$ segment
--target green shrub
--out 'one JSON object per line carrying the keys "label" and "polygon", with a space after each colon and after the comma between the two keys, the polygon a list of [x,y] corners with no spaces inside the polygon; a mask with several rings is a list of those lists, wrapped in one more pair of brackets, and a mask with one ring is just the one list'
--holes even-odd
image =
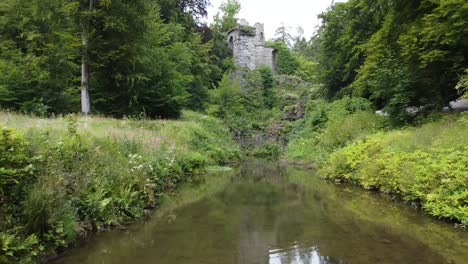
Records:
{"label": "green shrub", "polygon": [[319,144],[331,151],[343,147],[348,144],[357,139],[362,139],[371,134],[381,129],[385,126],[385,121],[383,117],[378,116],[371,112],[360,111],[349,115],[350,116],[339,116],[334,119],[330,119],[327,123],[325,128],[319,136]]}
{"label": "green shrub", "polygon": [[229,132],[218,119],[191,112],[185,112],[182,121],[118,120],[99,118],[80,119],[72,116],[63,119],[41,120],[26,116],[7,116],[8,120],[20,119],[25,122],[12,121],[11,125],[19,125],[20,132],[9,129],[2,129],[0,135],[0,212],[2,216],[0,220],[2,251],[0,255],[0,263],[8,263],[21,261],[34,262],[36,257],[62,249],[92,231],[106,229],[143,216],[148,209],[156,206],[161,196],[172,191],[196,173],[202,172],[205,166],[219,164],[240,158],[240,150],[234,143]]}
{"label": "green shrub", "polygon": [[25,102],[21,105],[21,111],[26,114],[29,114],[41,117],[46,117],[49,109],[50,108],[46,105],[45,105],[42,98],[40,99],[34,98],[33,100]]}
{"label": "green shrub", "polygon": [[251,155],[255,157],[264,158],[276,158],[280,156],[281,150],[281,149],[278,143],[272,142],[267,142],[255,148],[251,151]]}
{"label": "green shrub", "polygon": [[239,84],[237,81],[231,81],[231,74],[225,74],[219,84],[219,87],[216,89],[211,91],[210,96],[210,105],[208,110],[209,114],[216,117],[223,118],[230,114],[239,114],[242,112],[241,97],[241,92]]}
{"label": "green shrub", "polygon": [[[212,92],[211,97],[211,104],[208,110],[209,115],[220,118],[223,122],[222,126],[227,127],[235,139],[243,149],[251,150],[257,146],[257,142],[253,138],[267,134],[266,130],[271,123],[280,122],[282,114],[278,106],[278,91],[270,68],[261,68],[257,70],[241,72],[242,76],[241,82],[229,74],[225,74],[217,89]],[[220,151],[213,148],[210,152],[217,156]]]}
{"label": "green shrub", "polygon": [[4,264],[13,263],[34,263],[44,248],[40,245],[39,240],[35,234],[31,235],[24,239],[16,234],[11,234],[0,232],[0,263]]}
{"label": "green shrub", "polygon": [[17,197],[23,197],[23,187],[28,184],[34,179],[33,172],[34,168],[31,163],[32,159],[31,155],[27,151],[27,144],[19,133],[11,129],[0,129],[0,200],[3,204],[3,199],[12,199],[18,201]]}
{"label": "green shrub", "polygon": [[289,159],[315,162],[320,163],[326,160],[329,154],[338,149],[343,147],[357,139],[362,139],[371,134],[383,129],[387,126],[387,118],[375,115],[372,111],[371,103],[366,98],[357,98],[345,97],[332,103],[328,103],[321,99],[311,101],[308,106],[305,118],[299,123],[295,129],[296,136],[293,137],[286,150],[285,156]]}
{"label": "green shrub", "polygon": [[296,57],[287,46],[287,45],[282,42],[273,42],[275,43],[270,43],[270,46],[275,49],[276,49],[277,53],[276,58],[276,63],[277,71],[281,74],[294,75],[299,69],[299,63]]}
{"label": "green shrub", "polygon": [[378,133],[364,140],[360,140],[332,154],[319,174],[327,178],[337,179],[355,182],[367,189],[372,189],[400,195],[406,200],[420,203],[424,210],[435,216],[452,219],[465,225],[468,224],[468,167],[468,141],[465,135],[468,128],[468,119],[466,115],[456,118],[448,117],[436,122],[426,124],[419,128],[411,128],[384,133]]}

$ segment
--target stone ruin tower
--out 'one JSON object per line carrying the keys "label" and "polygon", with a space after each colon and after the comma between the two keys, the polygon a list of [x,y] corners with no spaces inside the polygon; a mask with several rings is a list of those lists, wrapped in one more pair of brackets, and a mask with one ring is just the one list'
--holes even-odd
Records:
{"label": "stone ruin tower", "polygon": [[252,28],[245,20],[241,20],[241,21],[237,28],[230,30],[227,34],[227,39],[228,45],[233,51],[235,61],[237,66],[247,68],[251,70],[255,70],[263,66],[269,67],[274,71],[276,67],[276,50],[266,46],[264,31],[264,25],[260,23],[256,23]]}

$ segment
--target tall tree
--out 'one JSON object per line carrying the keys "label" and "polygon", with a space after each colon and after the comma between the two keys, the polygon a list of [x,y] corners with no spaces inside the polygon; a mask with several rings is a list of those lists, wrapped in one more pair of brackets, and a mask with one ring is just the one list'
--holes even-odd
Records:
{"label": "tall tree", "polygon": [[467,68],[468,4],[462,0],[451,0],[433,1],[429,0],[413,1],[396,0],[392,1],[351,0],[345,3],[337,3],[321,16],[323,22],[318,35],[320,46],[319,59],[325,90],[330,98],[351,94],[370,98],[377,108],[384,108],[395,117],[401,120],[409,120],[405,109],[410,106],[424,106],[424,109],[438,109],[458,96],[455,88],[463,71]]}
{"label": "tall tree", "polygon": [[91,111],[89,91],[89,73],[88,40],[90,28],[90,14],[93,10],[94,6],[94,0],[89,0],[88,5],[82,6],[84,4],[80,3],[80,9],[87,8],[87,12],[88,14],[84,16],[81,20],[81,24],[82,30],[81,36],[83,48],[81,61],[82,59],[81,72],[82,70],[81,79],[81,110],[83,115],[87,116]]}
{"label": "tall tree", "polygon": [[237,16],[241,9],[241,4],[236,0],[226,0],[220,7],[217,13],[214,17],[214,22],[210,25],[213,35],[213,43],[212,54],[213,58],[212,73],[212,80],[215,82],[220,82],[224,72],[234,68],[234,62],[232,58],[232,52],[226,45],[226,33],[238,25],[238,20]]}
{"label": "tall tree", "polygon": [[80,40],[74,36],[79,36],[79,30],[69,12],[75,8],[75,3],[58,0],[26,0],[22,1],[10,0],[0,1],[0,107],[43,115],[50,111],[57,112],[63,112],[76,111],[79,106],[79,94],[76,88],[80,85],[76,78],[79,74],[79,55]]}
{"label": "tall tree", "polygon": [[298,27],[297,30],[296,36],[294,37],[293,50],[295,52],[301,55],[303,55],[307,53],[308,43],[305,37],[304,36],[305,31],[304,30],[302,27]]}
{"label": "tall tree", "polygon": [[[0,107],[42,114],[76,112],[80,107],[80,91],[82,100],[82,113],[88,113],[90,109],[89,98],[92,98],[93,112],[116,116],[145,114],[152,117],[177,117],[182,107],[193,105],[202,108],[202,100],[206,101],[211,72],[210,57],[211,42],[203,43],[201,38],[196,32],[197,28],[195,16],[206,14],[206,0],[189,0],[182,2],[174,0],[136,0],[132,1],[122,0],[103,1],[91,0],[74,0],[70,1],[56,0],[5,0],[0,2],[0,92]],[[174,15],[166,18],[161,11],[161,4],[166,12]]]}
{"label": "tall tree", "polygon": [[275,34],[275,41],[277,41],[281,42],[287,46],[289,49],[292,45],[293,38],[292,35],[290,33],[290,27],[287,26],[283,23],[281,23],[281,26],[276,29]]}

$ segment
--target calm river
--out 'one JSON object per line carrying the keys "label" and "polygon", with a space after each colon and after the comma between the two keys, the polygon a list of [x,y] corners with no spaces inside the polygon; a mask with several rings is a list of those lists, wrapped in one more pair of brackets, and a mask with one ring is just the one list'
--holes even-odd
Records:
{"label": "calm river", "polygon": [[70,250],[54,264],[138,264],[143,263],[166,264],[235,264],[346,263],[438,263],[468,263],[468,232],[455,229],[452,225],[438,221],[406,205],[392,201],[389,197],[360,190],[351,186],[337,185],[318,179],[313,172],[262,162],[248,162],[239,168],[222,172],[212,172],[187,184],[173,197],[166,197],[161,207],[145,222],[138,223],[126,229],[101,233],[88,240],[81,246]]}

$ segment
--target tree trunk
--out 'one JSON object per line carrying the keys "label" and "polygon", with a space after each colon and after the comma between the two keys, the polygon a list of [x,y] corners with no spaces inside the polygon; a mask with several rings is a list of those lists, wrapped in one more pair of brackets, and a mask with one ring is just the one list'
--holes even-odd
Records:
{"label": "tree trunk", "polygon": [[[82,67],[81,88],[81,102],[82,114],[86,116],[89,114],[90,110],[89,86],[88,84],[89,76],[89,69],[87,61],[86,54],[82,54]],[[86,40],[87,36],[88,35],[83,32],[82,36],[84,49],[85,47],[85,50],[87,45]]]}
{"label": "tree trunk", "polygon": [[[90,108],[89,85],[89,68],[87,52],[88,52],[88,41],[89,21],[89,17],[83,22],[82,31],[82,44],[84,50],[82,56],[82,66],[81,89],[81,101],[82,115],[87,116],[90,112]],[[93,0],[89,0],[89,11],[91,11],[93,7]]]}

